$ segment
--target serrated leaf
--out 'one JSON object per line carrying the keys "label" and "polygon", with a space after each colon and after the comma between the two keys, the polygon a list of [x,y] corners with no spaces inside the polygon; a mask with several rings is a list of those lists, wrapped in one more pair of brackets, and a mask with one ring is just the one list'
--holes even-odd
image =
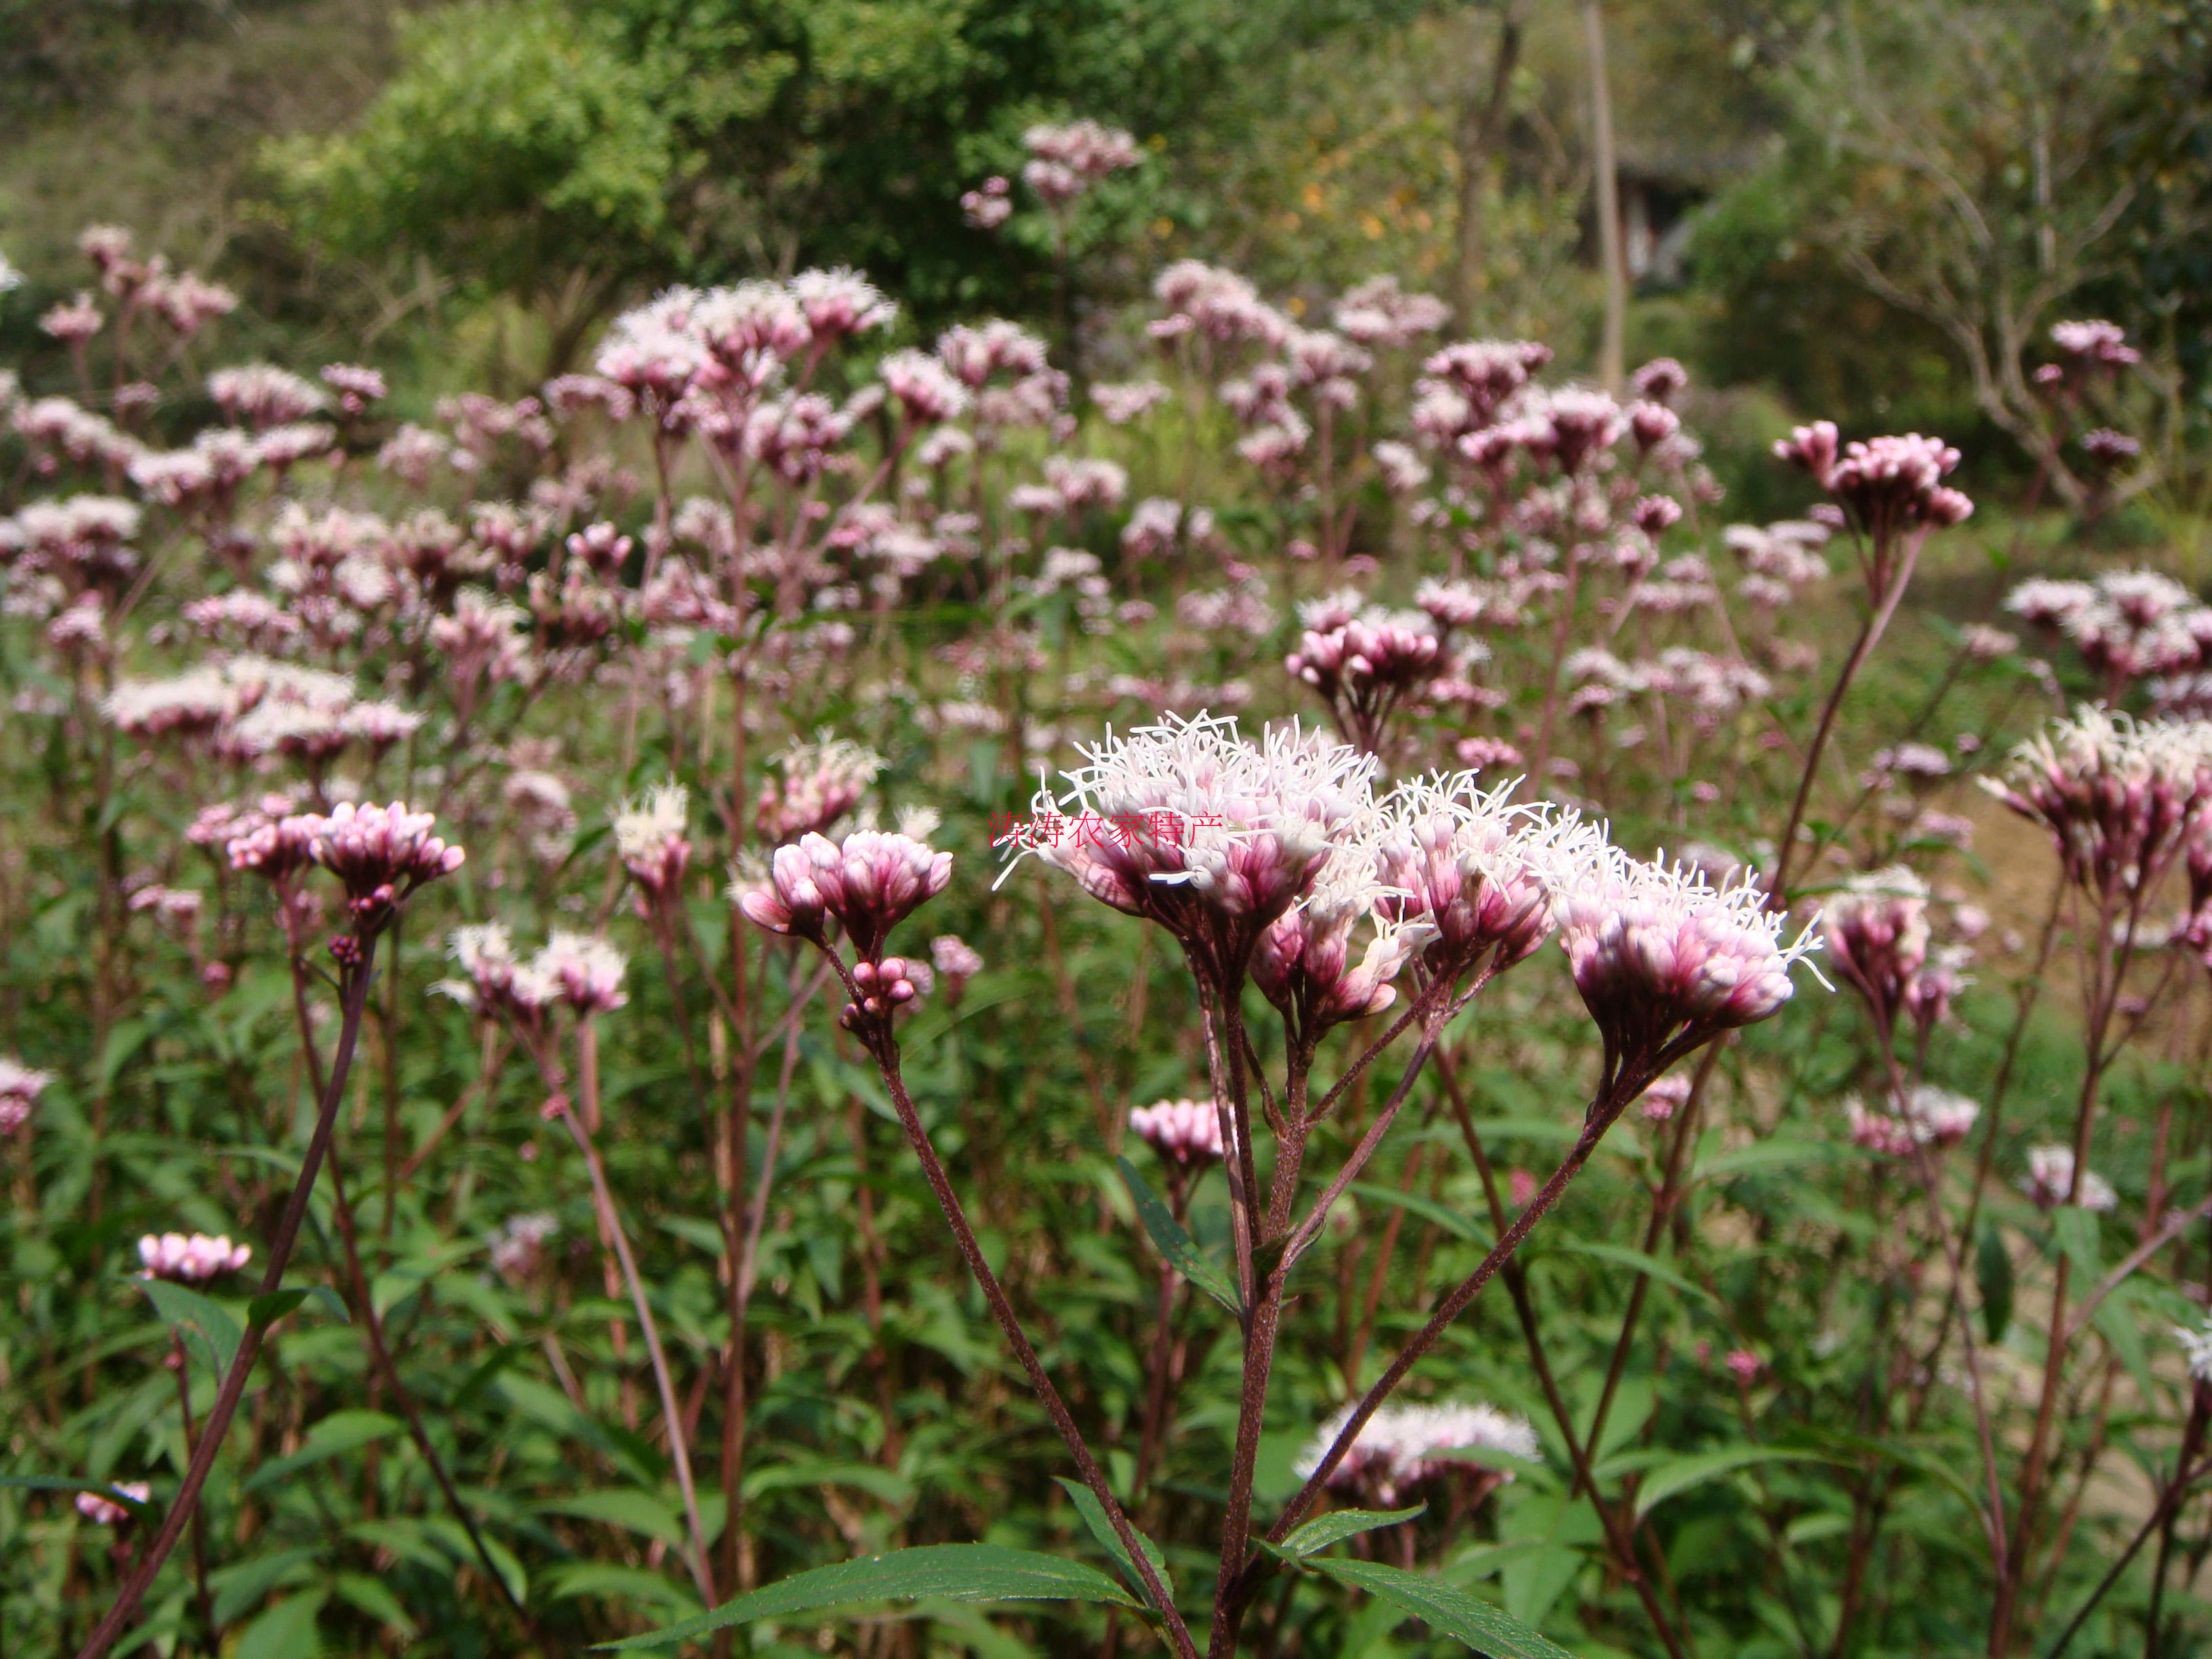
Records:
{"label": "serrated leaf", "polygon": [[1425,1504],[1392,1511],[1352,1510],[1331,1512],[1301,1524],[1276,1546],[1260,1540],[1261,1547],[1285,1559],[1298,1560],[1355,1535],[1409,1521],[1425,1510]]}
{"label": "serrated leaf", "polygon": [[1152,1191],[1127,1157],[1116,1157],[1115,1163],[1131,1194],[1139,1218],[1157,1249],[1183,1278],[1242,1321],[1243,1312],[1237,1291],[1226,1277],[1200,1251],[1184,1227]]}
{"label": "serrated leaf", "polygon": [[1310,1567],[1391,1603],[1407,1616],[1421,1619],[1433,1630],[1458,1640],[1488,1659],[1573,1659],[1572,1656],[1535,1631],[1488,1602],[1435,1578],[1376,1563],[1324,1557],[1307,1563]]}
{"label": "serrated leaf", "polygon": [[[1094,1539],[1113,1557],[1130,1589],[1150,1603],[1152,1598],[1101,1502],[1085,1483],[1065,1477],[1054,1477],[1068,1495]],[[1164,1559],[1157,1545],[1132,1523],[1131,1528],[1148,1562],[1172,1602],[1176,1590]]]}
{"label": "serrated leaf", "polygon": [[1677,1459],[1656,1466],[1638,1488],[1635,1517],[1639,1522],[1665,1499],[1695,1486],[1746,1468],[1773,1462],[1831,1461],[1822,1454],[1805,1449],[1741,1445]]}
{"label": "serrated leaf", "polygon": [[1851,1155],[1847,1150],[1829,1143],[1777,1138],[1761,1140],[1700,1160],[1692,1173],[1692,1182],[1726,1178],[1810,1163],[1828,1163]]}
{"label": "serrated leaf", "polygon": [[1680,1273],[1646,1252],[1623,1246],[1598,1243],[1571,1243],[1552,1247],[1561,1253],[1585,1255],[1630,1268],[1705,1303],[1713,1304],[1712,1293],[1686,1279]]}
{"label": "serrated leaf", "polygon": [[708,1613],[665,1629],[602,1645],[600,1651],[669,1646],[732,1625],[837,1607],[939,1596],[959,1601],[1024,1600],[1073,1600],[1137,1608],[1141,1605],[1105,1575],[1086,1566],[1040,1553],[981,1544],[927,1546],[812,1570],[734,1600]]}
{"label": "serrated leaf", "polygon": [[232,1659],[309,1659],[322,1651],[316,1620],[325,1599],[325,1592],[317,1589],[291,1596],[268,1609],[245,1631],[232,1653]]}
{"label": "serrated leaf", "polygon": [[310,1428],[300,1451],[261,1465],[240,1485],[241,1492],[261,1490],[289,1477],[300,1469],[359,1448],[394,1433],[404,1426],[399,1419],[382,1413],[356,1409],[334,1412]]}
{"label": "serrated leaf", "polygon": [[1491,1232],[1449,1206],[1418,1194],[1404,1193],[1397,1189],[1365,1182],[1353,1182],[1346,1188],[1351,1194],[1388,1209],[1400,1207],[1431,1222],[1460,1238],[1486,1248],[1493,1241]]}
{"label": "serrated leaf", "polygon": [[696,1615],[699,1610],[698,1601],[660,1573],[611,1562],[562,1562],[544,1574],[544,1594],[551,1601],[588,1595],[602,1595],[627,1601],[644,1603],[680,1616]]}
{"label": "serrated leaf", "polygon": [[204,1295],[187,1287],[155,1278],[139,1281],[157,1314],[183,1339],[190,1353],[218,1377],[227,1373],[242,1339],[242,1329],[230,1311]]}
{"label": "serrated leaf", "polygon": [[666,1504],[648,1492],[632,1488],[586,1492],[538,1505],[538,1513],[568,1516],[611,1525],[679,1547],[684,1540],[684,1523]]}
{"label": "serrated leaf", "polygon": [[316,1577],[320,1552],[317,1548],[302,1547],[277,1551],[219,1569],[209,1577],[214,1594],[211,1610],[217,1626],[228,1625],[260,1603],[271,1590],[286,1584],[309,1581]]}
{"label": "serrated leaf", "polygon": [[338,1574],[332,1583],[337,1594],[359,1611],[397,1633],[404,1641],[413,1642],[418,1635],[418,1629],[394,1593],[382,1579],[366,1573],[345,1572]]}
{"label": "serrated leaf", "polygon": [[1999,1226],[1993,1221],[1985,1222],[1977,1248],[1976,1274],[1986,1340],[1992,1345],[2001,1342],[2013,1316],[2015,1278]]}

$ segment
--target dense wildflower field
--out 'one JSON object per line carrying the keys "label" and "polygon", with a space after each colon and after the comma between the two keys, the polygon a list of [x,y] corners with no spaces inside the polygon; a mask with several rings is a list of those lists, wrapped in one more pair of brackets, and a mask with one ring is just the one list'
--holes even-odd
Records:
{"label": "dense wildflower field", "polygon": [[[915,339],[891,300],[848,270],[663,294],[617,319],[580,372],[516,401],[462,395],[404,419],[371,368],[228,360],[223,289],[93,230],[84,297],[46,316],[74,384],[3,383],[0,980],[0,1643],[10,1653],[575,1655],[600,1644],[695,1653],[1634,1656],[2185,1653],[2207,1638],[2212,1251],[2203,1073],[2212,897],[2212,612],[2173,574],[2074,542],[1928,601],[1923,565],[1973,574],[2006,534],[1948,481],[1960,457],[1940,439],[1798,428],[1771,460],[1801,512],[1737,523],[1694,435],[1698,392],[1664,359],[1613,395],[1554,374],[1544,343],[1449,338],[1441,303],[1379,277],[1297,321],[1233,273],[1185,261],[1159,272],[1133,379],[1075,378],[1039,336],[998,320]],[[2055,330],[2040,368],[2045,488],[2088,522],[2130,475],[2135,352],[2108,324]],[[1082,125],[1038,134],[1024,191],[1062,204],[1132,159],[1126,136]],[[1016,186],[994,179],[967,206],[993,224]]]}

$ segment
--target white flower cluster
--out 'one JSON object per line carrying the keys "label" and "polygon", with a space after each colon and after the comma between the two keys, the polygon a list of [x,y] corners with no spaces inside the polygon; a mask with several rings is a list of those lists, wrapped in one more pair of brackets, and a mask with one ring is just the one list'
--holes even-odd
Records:
{"label": "white flower cluster", "polygon": [[[1479,1454],[1498,1452],[1530,1462],[1541,1462],[1540,1444],[1528,1420],[1481,1403],[1453,1402],[1381,1407],[1361,1428],[1347,1454],[1331,1474],[1328,1484],[1387,1506],[1396,1504],[1417,1486],[1459,1469],[1512,1480],[1511,1471],[1492,1471]],[[1293,1469],[1302,1478],[1312,1476],[1350,1419],[1353,1408],[1347,1407],[1328,1419],[1302,1453]]]}

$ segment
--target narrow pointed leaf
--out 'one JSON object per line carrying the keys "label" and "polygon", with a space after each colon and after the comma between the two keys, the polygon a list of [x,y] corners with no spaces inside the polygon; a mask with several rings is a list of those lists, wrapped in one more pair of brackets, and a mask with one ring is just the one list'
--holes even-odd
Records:
{"label": "narrow pointed leaf", "polygon": [[1073,1600],[1138,1608],[1141,1605],[1105,1575],[1089,1567],[1040,1553],[979,1544],[927,1546],[816,1569],[733,1600],[707,1613],[659,1631],[602,1645],[604,1651],[665,1647],[733,1625],[837,1607],[939,1596],[953,1601]]}
{"label": "narrow pointed leaf", "polygon": [[1391,1511],[1352,1510],[1331,1512],[1297,1527],[1279,1546],[1258,1540],[1261,1547],[1285,1559],[1301,1559],[1354,1535],[1408,1521],[1425,1512],[1425,1504]]}
{"label": "narrow pointed leaf", "polygon": [[1976,1270],[1986,1339],[1991,1345],[2002,1341],[2013,1313],[2014,1288],[2013,1270],[2000,1230],[1994,1221],[1984,1224],[1977,1250]]}
{"label": "narrow pointed leaf", "polygon": [[1333,1558],[1311,1559],[1307,1565],[1344,1583],[1364,1589],[1399,1609],[1404,1615],[1421,1619],[1436,1632],[1460,1641],[1486,1659],[1573,1659],[1572,1656],[1532,1628],[1490,1603],[1433,1577],[1376,1563]]}
{"label": "narrow pointed leaf", "polygon": [[1140,1218],[1157,1249],[1182,1277],[1240,1319],[1243,1316],[1238,1293],[1221,1271],[1202,1254],[1186,1230],[1153,1192],[1127,1157],[1117,1157],[1115,1161],[1132,1196]]}
{"label": "narrow pointed leaf", "polygon": [[1774,1462],[1827,1461],[1821,1454],[1803,1449],[1741,1445],[1674,1460],[1656,1467],[1638,1488],[1636,1517],[1639,1522],[1662,1501],[1691,1488],[1746,1468]]}
{"label": "narrow pointed leaf", "polygon": [[149,1279],[140,1282],[158,1316],[182,1337],[192,1355],[218,1376],[227,1372],[244,1334],[232,1312],[196,1291],[163,1280]]}
{"label": "narrow pointed leaf", "polygon": [[[1102,1504],[1088,1486],[1079,1481],[1063,1477],[1054,1477],[1060,1486],[1066,1492],[1091,1534],[1115,1560],[1129,1589],[1149,1602],[1152,1599]],[[1173,1582],[1164,1556],[1155,1542],[1132,1524],[1132,1528],[1151,1566],[1171,1600],[1175,1593]]]}

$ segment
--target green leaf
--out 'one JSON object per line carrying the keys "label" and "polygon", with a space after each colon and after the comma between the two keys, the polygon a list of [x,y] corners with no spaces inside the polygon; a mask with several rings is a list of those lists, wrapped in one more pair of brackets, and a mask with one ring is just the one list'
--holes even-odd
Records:
{"label": "green leaf", "polygon": [[398,1598],[383,1579],[367,1573],[345,1572],[337,1575],[332,1583],[338,1596],[368,1616],[378,1621],[407,1642],[413,1642],[420,1632]]}
{"label": "green leaf", "polygon": [[253,1298],[247,1306],[248,1324],[265,1328],[310,1300],[342,1323],[350,1323],[350,1316],[343,1303],[328,1285],[284,1288]]}
{"label": "green leaf", "polygon": [[2009,1324],[2014,1307],[2014,1281],[2011,1263],[1999,1228],[1994,1221],[1984,1222],[1977,1249],[1976,1273],[1987,1341],[1993,1345],[2001,1342]]}
{"label": "green leaf", "polygon": [[1431,1222],[1456,1237],[1486,1249],[1493,1242],[1491,1232],[1449,1206],[1425,1197],[1371,1183],[1354,1182],[1346,1188],[1351,1194],[1389,1209],[1400,1207]]}
{"label": "green leaf", "polygon": [[1830,1143],[1771,1138],[1717,1154],[1709,1159],[1700,1158],[1691,1177],[1692,1182],[1758,1173],[1802,1164],[1833,1162],[1853,1154],[1849,1150]]}
{"label": "green leaf", "polygon": [[403,1426],[399,1419],[379,1412],[356,1409],[337,1411],[319,1420],[309,1431],[300,1451],[261,1465],[240,1485],[241,1492],[258,1491],[286,1479],[301,1468],[355,1449],[396,1432]]}
{"label": "green leaf", "polygon": [[289,1584],[307,1583],[317,1577],[321,1551],[311,1546],[279,1550],[218,1569],[209,1577],[213,1594],[211,1611],[217,1626],[229,1625],[261,1603],[271,1591]]}
{"label": "green leaf", "polygon": [[1692,1297],[1711,1304],[1715,1300],[1710,1292],[1648,1253],[1624,1246],[1604,1243],[1577,1243],[1555,1245],[1551,1248],[1563,1253],[1585,1255],[1626,1267],[1665,1284]]}
{"label": "green leaf", "polygon": [[[1091,1534],[1115,1559],[1129,1589],[1149,1603],[1152,1599],[1101,1502],[1085,1484],[1064,1477],[1054,1478],[1071,1498]],[[1164,1556],[1155,1543],[1132,1524],[1131,1528],[1147,1560],[1171,1601],[1176,1591]]]}
{"label": "green leaf", "polygon": [[2083,1285],[2093,1285],[2101,1278],[2099,1224],[2096,1213],[2081,1206],[2060,1205],[2052,1213],[2053,1234],[2059,1247],[2071,1262]]}
{"label": "green leaf", "polygon": [[1639,1522],[1665,1499],[1695,1486],[1746,1468],[1771,1462],[1832,1461],[1819,1453],[1804,1449],[1741,1445],[1670,1461],[1656,1467],[1638,1489],[1635,1518]]}
{"label": "green leaf", "polygon": [[1200,1250],[1186,1230],[1152,1190],[1127,1157],[1117,1157],[1115,1161],[1141,1219],[1157,1249],[1187,1280],[1222,1305],[1241,1321],[1243,1316],[1238,1294],[1225,1276]]}
{"label": "green leaf", "polygon": [[680,1547],[684,1541],[684,1524],[668,1505],[652,1494],[635,1489],[613,1489],[583,1492],[538,1505],[538,1512],[603,1522]]}
{"label": "green leaf", "polygon": [[1391,1511],[1347,1510],[1324,1515],[1297,1526],[1279,1546],[1258,1540],[1261,1547],[1285,1559],[1299,1560],[1352,1536],[1408,1521],[1425,1512],[1425,1504]]}
{"label": "green leaf", "polygon": [[316,1621],[326,1595],[319,1589],[293,1595],[269,1608],[246,1629],[232,1651],[232,1659],[308,1659],[322,1651]]}
{"label": "green leaf", "polygon": [[981,1544],[927,1546],[811,1570],[732,1601],[707,1613],[665,1629],[602,1645],[602,1651],[664,1647],[730,1626],[836,1607],[936,1596],[963,1601],[1020,1600],[1074,1600],[1137,1608],[1140,1604],[1106,1576],[1091,1568],[1040,1553]]}
{"label": "green leaf", "polygon": [[778,1490],[793,1487],[814,1488],[831,1485],[853,1486],[895,1508],[902,1508],[915,1500],[914,1483],[896,1473],[877,1466],[846,1461],[808,1459],[749,1470],[742,1483],[743,1495],[749,1499]]}
{"label": "green leaf", "polygon": [[230,1311],[198,1291],[161,1279],[148,1279],[139,1282],[157,1313],[185,1342],[191,1353],[218,1377],[227,1374],[242,1338],[242,1329]]}
{"label": "green leaf", "polygon": [[700,1611],[697,1598],[684,1592],[659,1572],[611,1563],[582,1561],[558,1564],[545,1573],[543,1580],[548,1599],[555,1601],[595,1595],[635,1603],[645,1603],[678,1617],[695,1615]]}
{"label": "green leaf", "polygon": [[1437,1632],[1454,1638],[1489,1659],[1573,1659],[1567,1651],[1491,1604],[1432,1577],[1375,1563],[1327,1557],[1308,1563],[1312,1568],[1370,1593],[1399,1608],[1405,1615],[1421,1619]]}

